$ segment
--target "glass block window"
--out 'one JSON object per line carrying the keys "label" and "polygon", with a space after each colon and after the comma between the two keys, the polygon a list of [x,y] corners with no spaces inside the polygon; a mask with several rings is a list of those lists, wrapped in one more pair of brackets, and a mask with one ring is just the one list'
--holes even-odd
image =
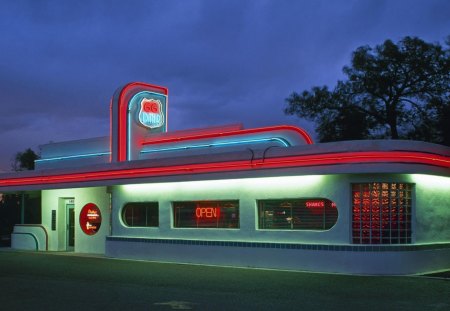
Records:
{"label": "glass block window", "polygon": [[352,241],[356,244],[407,244],[411,243],[411,217],[412,191],[413,185],[405,183],[384,183],[377,182],[373,183],[362,183],[352,184]]}
{"label": "glass block window", "polygon": [[328,230],[336,224],[338,216],[338,212],[335,203],[327,199],[321,198],[310,198],[308,199],[292,199],[270,200],[262,200],[258,201],[258,205],[259,229],[288,230]]}
{"label": "glass block window", "polygon": [[239,201],[235,200],[231,201],[197,201],[177,202],[173,202],[174,228],[228,228],[230,229],[239,228]]}
{"label": "glass block window", "polygon": [[159,209],[158,202],[133,202],[125,204],[122,210],[122,220],[126,226],[133,227],[159,227]]}

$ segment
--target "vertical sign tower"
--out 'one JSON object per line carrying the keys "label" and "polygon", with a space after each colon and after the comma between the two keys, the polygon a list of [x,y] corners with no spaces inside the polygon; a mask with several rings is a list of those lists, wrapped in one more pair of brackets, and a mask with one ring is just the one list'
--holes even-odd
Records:
{"label": "vertical sign tower", "polygon": [[134,82],[126,85],[118,89],[113,96],[111,104],[111,162],[121,162],[139,159],[139,153],[144,139],[151,134],[167,132],[168,89],[164,87],[138,82]]}

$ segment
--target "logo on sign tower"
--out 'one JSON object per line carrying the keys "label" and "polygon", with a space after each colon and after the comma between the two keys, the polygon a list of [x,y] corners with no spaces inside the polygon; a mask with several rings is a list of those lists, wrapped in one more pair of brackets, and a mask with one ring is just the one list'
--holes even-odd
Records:
{"label": "logo on sign tower", "polygon": [[153,99],[143,98],[140,104],[139,118],[139,122],[144,126],[151,129],[161,127],[164,123],[164,117],[162,109],[162,104],[160,100]]}

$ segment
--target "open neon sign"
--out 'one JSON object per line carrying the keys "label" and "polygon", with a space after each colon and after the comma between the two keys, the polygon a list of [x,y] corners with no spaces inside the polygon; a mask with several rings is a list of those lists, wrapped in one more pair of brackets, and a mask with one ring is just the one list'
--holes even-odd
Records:
{"label": "open neon sign", "polygon": [[197,207],[195,211],[196,218],[199,219],[219,219],[220,217],[220,208],[208,207]]}

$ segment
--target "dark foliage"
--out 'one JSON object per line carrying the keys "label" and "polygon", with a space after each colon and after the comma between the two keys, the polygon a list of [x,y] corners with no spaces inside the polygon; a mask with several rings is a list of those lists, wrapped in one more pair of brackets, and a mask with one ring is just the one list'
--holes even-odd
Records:
{"label": "dark foliage", "polygon": [[39,159],[39,157],[32,149],[28,148],[23,152],[17,152],[12,163],[12,168],[14,171],[33,170],[34,170],[35,160]]}
{"label": "dark foliage", "polygon": [[450,76],[450,48],[444,48],[439,44],[428,43],[418,38],[406,37],[396,44],[389,40],[373,48],[366,46],[360,47],[353,52],[350,66],[346,66],[342,69],[347,77],[346,81],[338,81],[336,86],[332,91],[325,87],[313,87],[310,91],[294,92],[286,100],[288,105],[284,113],[315,121],[320,141],[331,141],[374,138],[413,139],[434,142],[449,145]]}

